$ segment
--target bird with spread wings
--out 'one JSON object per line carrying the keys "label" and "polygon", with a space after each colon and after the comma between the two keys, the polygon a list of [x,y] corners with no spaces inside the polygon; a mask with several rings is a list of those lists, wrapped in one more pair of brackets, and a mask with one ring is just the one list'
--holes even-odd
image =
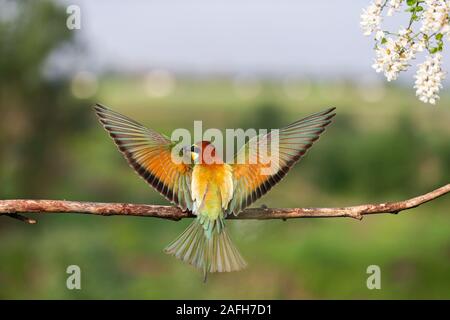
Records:
{"label": "bird with spread wings", "polygon": [[[184,148],[191,161],[173,161],[172,150],[175,145],[169,138],[97,103],[94,108],[100,121],[130,165],[144,180],[170,201],[182,209],[191,211],[197,217],[181,235],[165,248],[165,252],[202,270],[205,280],[208,272],[229,272],[243,269],[247,264],[232,242],[225,228],[225,218],[231,214],[237,215],[243,210],[269,191],[273,186],[279,182],[320,136],[335,115],[333,108],[316,113],[278,130],[276,135],[269,133],[263,136],[257,136],[250,140],[240,149],[231,163],[224,163],[216,151],[214,145],[208,141],[200,141]],[[262,152],[260,147],[274,144],[274,138],[277,146],[275,168],[268,157],[274,156],[273,152]],[[267,170],[268,166],[272,166],[271,170]]]}

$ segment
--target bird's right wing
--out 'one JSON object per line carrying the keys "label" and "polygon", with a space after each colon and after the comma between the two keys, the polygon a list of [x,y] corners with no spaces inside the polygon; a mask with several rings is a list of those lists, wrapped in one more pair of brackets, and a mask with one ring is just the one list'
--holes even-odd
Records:
{"label": "bird's right wing", "polygon": [[[243,146],[237,154],[232,165],[233,170],[234,190],[233,197],[228,206],[227,213],[237,215],[245,208],[254,202],[266,193],[285,176],[290,169],[306,152],[319,137],[327,125],[331,123],[331,118],[335,117],[334,107],[297,121],[279,130],[278,134],[271,132],[262,136],[256,136]],[[277,146],[273,152],[271,146]],[[253,161],[250,161],[253,156]]]}
{"label": "bird's right wing", "polygon": [[130,165],[142,178],[170,201],[184,210],[188,209],[192,211],[191,184],[192,167],[184,163],[173,163],[171,152],[174,145],[170,139],[155,131],[147,128],[135,121],[129,118],[109,109],[97,103],[94,108],[100,121]]}

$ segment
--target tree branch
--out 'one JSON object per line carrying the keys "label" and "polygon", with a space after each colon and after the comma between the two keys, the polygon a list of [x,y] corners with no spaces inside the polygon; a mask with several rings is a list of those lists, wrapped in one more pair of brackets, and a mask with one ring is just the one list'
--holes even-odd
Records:
{"label": "tree branch", "polygon": [[[155,217],[164,219],[177,220],[194,217],[193,213],[183,211],[176,207],[172,206],[131,204],[117,203],[103,203],[71,201],[51,200],[17,200],[0,200],[0,215],[4,215],[32,224],[37,222],[18,213],[72,213],[91,214],[105,216],[121,215],[126,216]],[[417,207],[429,201],[433,200],[450,192],[450,183],[442,187],[425,194],[404,201],[375,204],[368,204],[348,207],[326,208],[268,208],[264,207],[247,209],[238,216],[229,216],[230,219],[280,219],[330,217],[349,217],[361,220],[364,215],[387,213],[397,213],[401,211]]]}

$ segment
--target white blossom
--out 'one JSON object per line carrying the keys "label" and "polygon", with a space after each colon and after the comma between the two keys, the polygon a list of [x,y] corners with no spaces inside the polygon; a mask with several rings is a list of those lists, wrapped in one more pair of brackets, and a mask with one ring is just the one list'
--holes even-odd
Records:
{"label": "white blossom", "polygon": [[412,30],[411,29],[407,29],[403,27],[401,27],[398,32],[399,35],[402,36],[406,36],[412,32]]}
{"label": "white blossom", "polygon": [[375,35],[375,39],[378,41],[382,40],[385,36],[385,34],[382,30],[378,30]]}
{"label": "white blossom", "polygon": [[408,39],[407,34],[403,34],[396,39],[390,37],[386,39],[385,43],[377,47],[375,51],[376,55],[375,61],[372,66],[376,72],[383,72],[388,81],[396,80],[401,71],[405,71],[409,65],[409,61],[414,58],[416,52],[416,48],[412,46],[408,46]]}
{"label": "white blossom", "polygon": [[[412,2],[401,0],[372,0],[369,6],[362,11],[360,22],[364,35],[374,34],[375,46],[375,58],[372,67],[379,73],[383,73],[388,81],[396,80],[401,72],[406,70],[410,67],[411,61],[419,52],[428,51],[430,54],[423,63],[418,65],[414,87],[418,98],[425,103],[435,104],[439,98],[439,91],[442,87],[442,81],[445,75],[441,67],[442,56],[440,52],[443,51],[444,45],[442,41],[443,37],[450,41],[450,0],[419,0]],[[402,10],[403,6],[410,15],[409,23],[407,28],[401,28],[395,33],[382,28],[383,13],[387,16],[391,16],[396,12]],[[415,25],[415,21],[420,21],[419,26]]]}
{"label": "white blossom", "polygon": [[420,39],[413,43],[411,47],[414,52],[421,52],[425,50],[426,46],[425,40],[422,38],[420,38]]}
{"label": "white blossom", "polygon": [[443,71],[441,67],[442,59],[442,55],[439,53],[427,57],[425,62],[424,62],[418,66],[418,70],[415,76],[416,81],[415,82],[416,96],[418,96],[421,101],[426,103],[435,104],[439,97],[438,95],[439,91],[442,87],[442,82],[445,77],[445,73]]}
{"label": "white blossom", "polygon": [[[448,35],[448,41],[450,41],[450,22],[446,22],[448,23],[446,24],[442,27],[441,32],[444,35]],[[450,18],[450,13],[449,16]]]}
{"label": "white blossom", "polygon": [[450,3],[445,0],[425,0],[426,9],[423,14],[423,19],[422,26],[420,30],[425,33],[430,33],[441,32],[444,34],[450,33],[449,20],[449,15]]}
{"label": "white blossom", "polygon": [[398,11],[400,10],[400,6],[403,0],[390,0],[389,3],[389,8],[387,14],[387,16],[392,16],[394,12]]}
{"label": "white blossom", "polygon": [[364,35],[368,36],[378,29],[381,22],[382,0],[376,0],[370,4],[367,8],[363,9],[361,16],[361,20],[360,24],[364,32]]}

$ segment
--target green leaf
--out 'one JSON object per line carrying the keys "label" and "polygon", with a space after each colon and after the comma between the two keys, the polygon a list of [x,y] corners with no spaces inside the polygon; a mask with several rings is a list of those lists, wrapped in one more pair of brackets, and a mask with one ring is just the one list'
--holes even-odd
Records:
{"label": "green leaf", "polygon": [[412,6],[416,4],[417,2],[417,0],[407,0],[407,4],[408,6]]}
{"label": "green leaf", "polygon": [[387,39],[383,37],[381,40],[381,44],[385,44],[387,41]]}
{"label": "green leaf", "polygon": [[438,33],[438,35],[437,33],[435,37],[436,39],[437,40],[441,40],[443,38],[443,34],[442,33]]}

